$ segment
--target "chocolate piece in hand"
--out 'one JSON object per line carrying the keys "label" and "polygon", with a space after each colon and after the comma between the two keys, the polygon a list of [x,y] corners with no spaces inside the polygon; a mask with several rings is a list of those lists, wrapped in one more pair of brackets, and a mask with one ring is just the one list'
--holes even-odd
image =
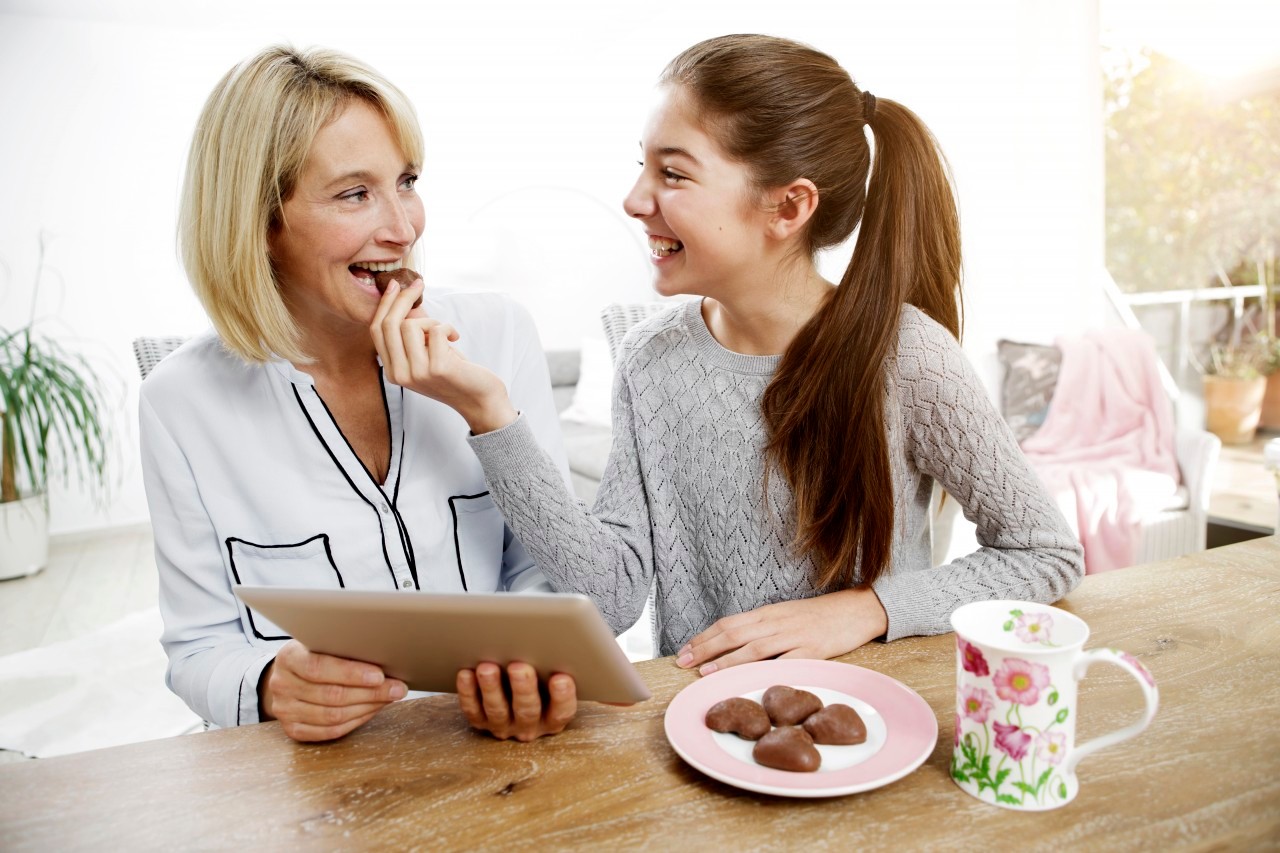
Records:
{"label": "chocolate piece in hand", "polygon": [[770,718],[759,703],[742,697],[734,697],[722,701],[712,706],[705,715],[705,725],[714,731],[724,733],[733,733],[746,740],[757,740],[771,730]]}
{"label": "chocolate piece in hand", "polygon": [[802,728],[787,726],[772,730],[757,741],[752,754],[755,761],[760,765],[786,771],[797,772],[814,772],[820,767],[821,757],[810,736]]}
{"label": "chocolate piece in hand", "polygon": [[767,689],[763,696],[763,707],[776,727],[799,725],[808,717],[822,708],[823,704],[820,698],[810,692],[782,685],[775,685]]}
{"label": "chocolate piece in hand", "polygon": [[[396,282],[402,289],[406,288],[414,282],[421,279],[421,275],[412,269],[403,267],[395,270],[375,272],[374,277],[375,285],[380,293],[385,293],[386,289],[392,282]],[[423,302],[420,296],[412,305],[410,309],[419,307]]]}
{"label": "chocolate piece in hand", "polygon": [[865,723],[855,709],[845,704],[831,704],[808,717],[803,723],[803,727],[816,744],[837,745],[852,745],[864,743],[868,738]]}

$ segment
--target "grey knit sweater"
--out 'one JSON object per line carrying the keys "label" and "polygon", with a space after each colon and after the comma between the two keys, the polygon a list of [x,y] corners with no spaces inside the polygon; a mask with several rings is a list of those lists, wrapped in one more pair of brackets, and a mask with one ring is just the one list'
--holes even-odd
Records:
{"label": "grey knit sweater", "polygon": [[[502,429],[470,438],[494,498],[512,528],[555,588],[590,595],[614,631],[622,632],[638,619],[652,584],[656,584],[656,638],[661,654],[670,654],[720,618],[772,603],[816,595],[811,561],[794,556],[791,492],[781,476],[769,477],[770,501],[763,500],[764,426],[758,403],[781,357],[743,356],[720,347],[703,322],[698,299],[643,321],[626,336],[617,358],[612,417],[613,444],[593,510],[574,498],[522,418]],[[1052,602],[1069,592],[1083,576],[1082,549],[1027,462],[952,335],[917,308],[903,308],[896,357],[886,364],[888,390],[885,401],[896,518],[890,569],[873,587],[888,614],[887,639],[950,631],[949,614],[966,601],[1000,598]],[[980,550],[943,566],[931,566],[930,496],[936,479],[976,524]]]}

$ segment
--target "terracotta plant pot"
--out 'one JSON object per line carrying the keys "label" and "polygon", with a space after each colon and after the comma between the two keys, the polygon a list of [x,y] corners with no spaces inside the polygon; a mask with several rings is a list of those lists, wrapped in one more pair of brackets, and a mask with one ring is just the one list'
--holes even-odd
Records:
{"label": "terracotta plant pot", "polygon": [[1280,430],[1280,371],[1276,371],[1267,377],[1266,391],[1263,402],[1260,422],[1260,426],[1267,429]]}
{"label": "terracotta plant pot", "polygon": [[1204,395],[1206,414],[1206,428],[1225,444],[1245,444],[1252,441],[1260,421],[1263,399],[1267,389],[1267,378],[1259,376],[1249,379],[1210,375],[1204,377]]}

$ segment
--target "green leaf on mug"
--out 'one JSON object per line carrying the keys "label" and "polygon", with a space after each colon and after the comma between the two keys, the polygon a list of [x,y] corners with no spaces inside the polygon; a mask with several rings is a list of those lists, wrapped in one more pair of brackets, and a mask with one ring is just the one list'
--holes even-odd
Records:
{"label": "green leaf on mug", "polygon": [[1022,802],[1013,796],[1006,794],[998,794],[996,798],[997,801],[1012,805],[1022,805]]}
{"label": "green leaf on mug", "polygon": [[1052,767],[1043,772],[1037,782],[1035,789],[1032,793],[1036,792],[1043,788],[1048,781],[1053,771]]}
{"label": "green leaf on mug", "polygon": [[1036,793],[1036,788],[1022,781],[1014,781],[1014,786],[1026,794],[1034,796]]}
{"label": "green leaf on mug", "polygon": [[1010,614],[1014,617],[1020,617],[1024,614],[1020,609],[1010,610]]}
{"label": "green leaf on mug", "polygon": [[1067,718],[1069,712],[1067,707],[1066,709],[1065,707],[1059,711],[1054,720],[1058,723],[1064,722]]}
{"label": "green leaf on mug", "polygon": [[1002,627],[1005,632],[1009,632],[1013,630],[1013,621],[1011,620],[1005,622]]}
{"label": "green leaf on mug", "polygon": [[1050,706],[1055,705],[1059,698],[1059,691],[1053,690],[1048,697],[1047,701]]}
{"label": "green leaf on mug", "polygon": [[1064,799],[1067,797],[1067,791],[1065,783],[1060,782],[1058,790],[1058,794],[1059,798]]}

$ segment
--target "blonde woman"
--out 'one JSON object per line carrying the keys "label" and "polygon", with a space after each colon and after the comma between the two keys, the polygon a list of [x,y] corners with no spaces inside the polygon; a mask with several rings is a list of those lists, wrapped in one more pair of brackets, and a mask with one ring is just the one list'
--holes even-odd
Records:
{"label": "blonde woman", "polygon": [[[381,303],[374,272],[409,265],[425,219],[416,189],[424,143],[412,108],[402,93],[368,66],[335,52],[272,47],[233,68],[211,93],[195,130],[182,197],[179,244],[190,280],[214,327],[164,360],[142,385],[140,415],[144,477],[155,533],[169,687],[216,727],[278,719],[295,740],[330,740],[350,732],[407,691],[374,665],[312,653],[232,595],[236,583],[452,592],[545,590],[548,586],[488,495],[481,466],[467,446],[468,424],[454,409],[386,381],[369,328]],[[567,481],[567,468],[540,343],[527,314],[499,295],[427,291],[413,285],[424,304],[410,313],[449,325],[458,351],[500,379]],[[525,741],[563,729],[576,711],[573,679],[559,674],[541,689],[531,667],[486,665],[459,674],[459,704],[472,726]]]}

